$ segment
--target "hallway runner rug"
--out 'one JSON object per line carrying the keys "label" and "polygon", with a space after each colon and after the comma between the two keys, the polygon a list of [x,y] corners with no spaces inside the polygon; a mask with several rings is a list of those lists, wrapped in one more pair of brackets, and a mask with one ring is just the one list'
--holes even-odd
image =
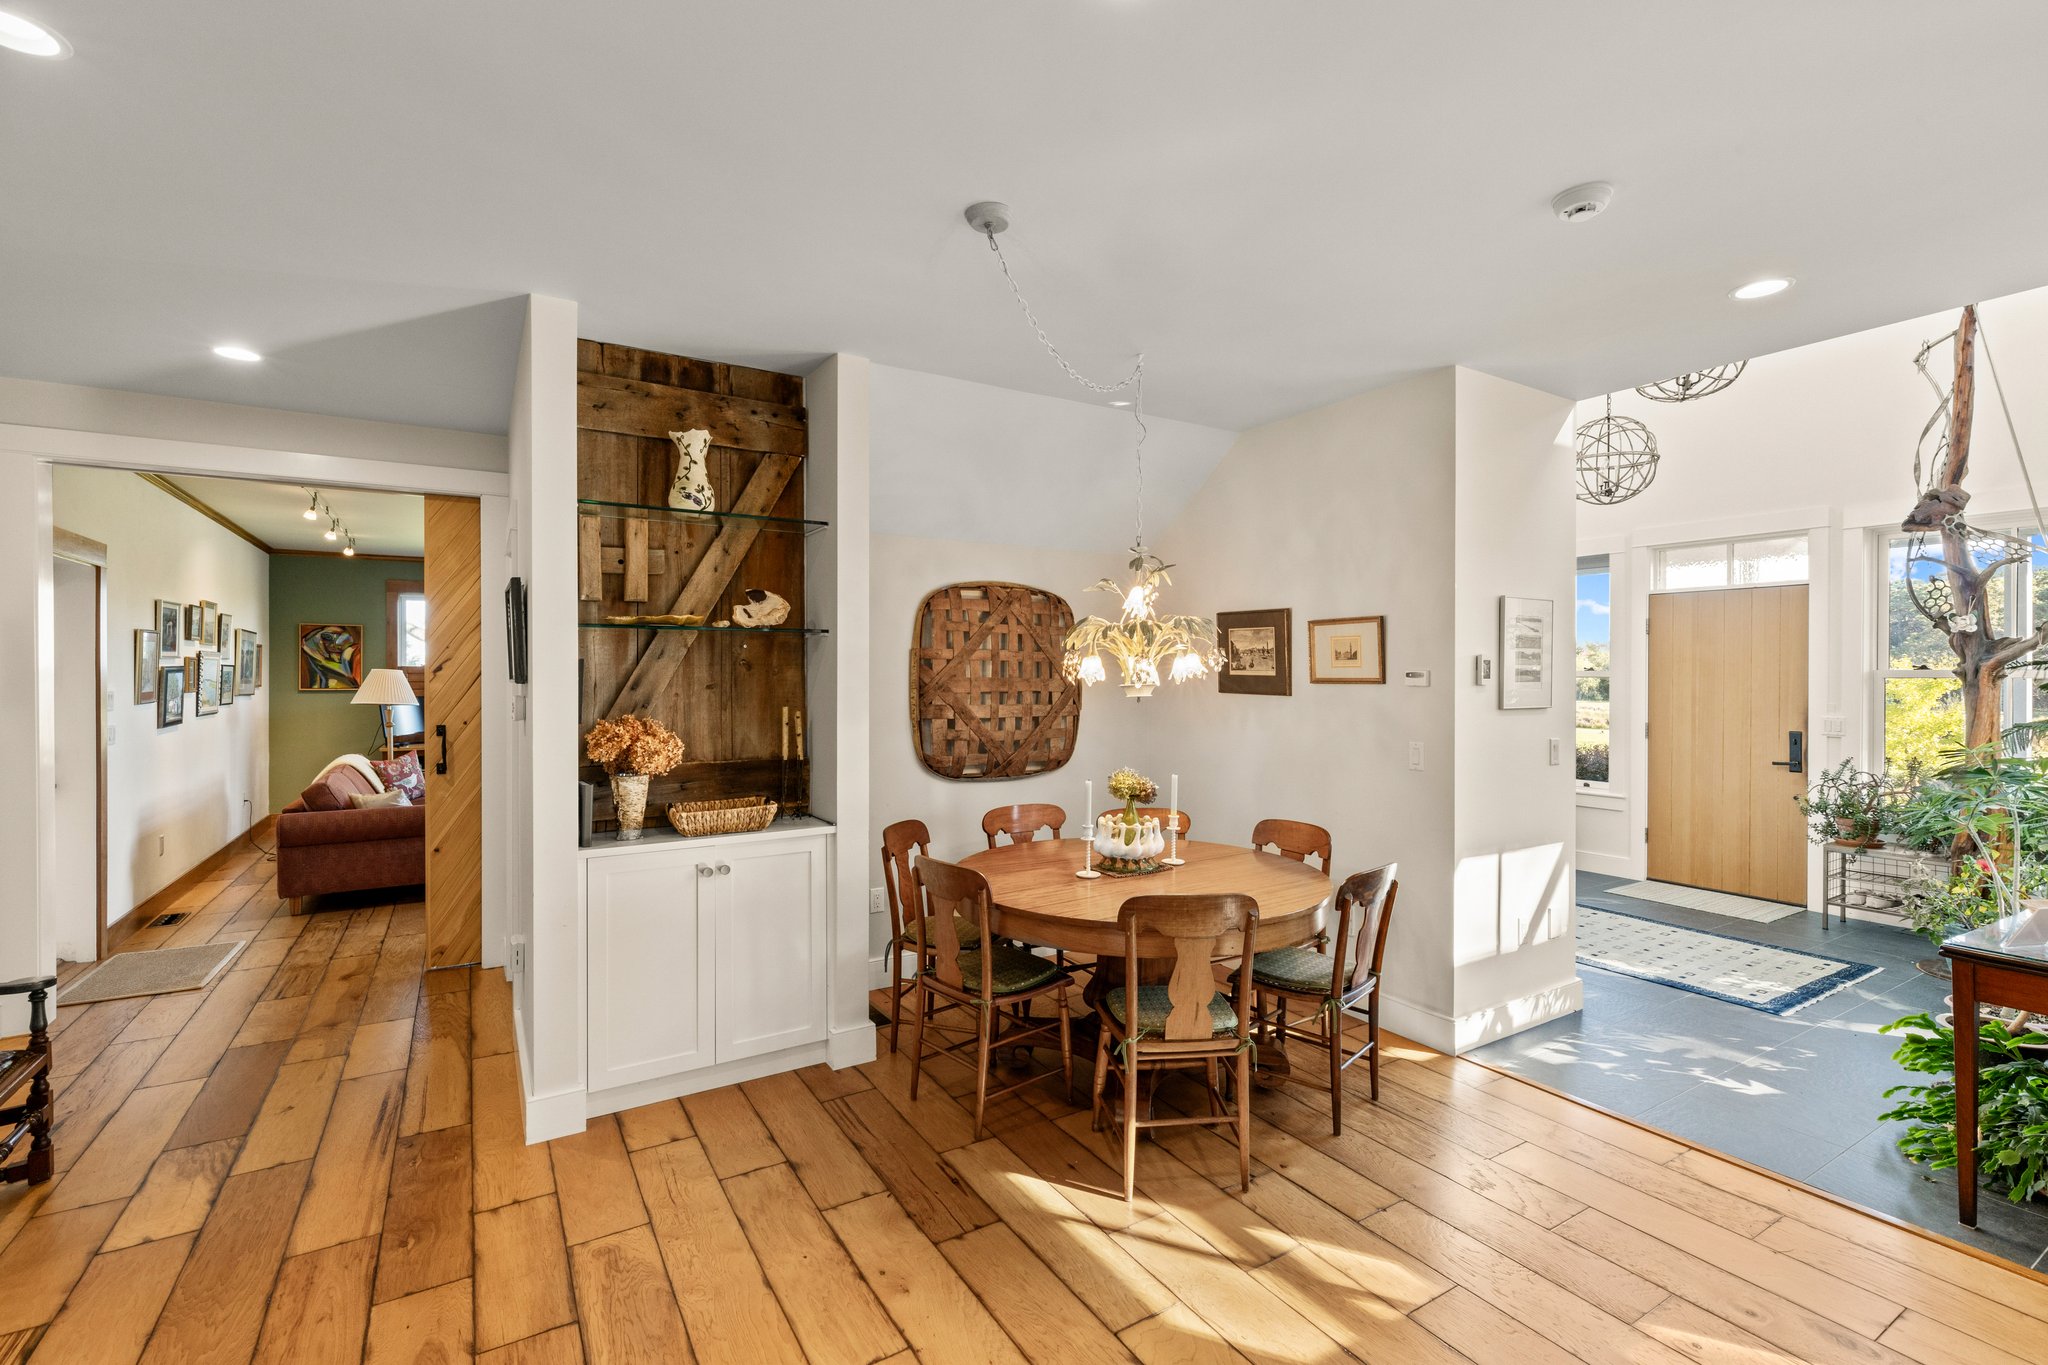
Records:
{"label": "hallway runner rug", "polygon": [[1577,958],[1582,963],[1783,1017],[1883,970],[1878,966],[1765,944],[1581,905],[1578,909]]}
{"label": "hallway runner rug", "polygon": [[1804,912],[1805,907],[1722,892],[1657,881],[1640,881],[1613,886],[1608,893],[1717,914],[1751,922],[1770,923]]}
{"label": "hallway runner rug", "polygon": [[224,970],[244,945],[240,940],[224,943],[117,953],[79,976],[60,991],[56,1002],[59,1006],[198,989],[205,986]]}

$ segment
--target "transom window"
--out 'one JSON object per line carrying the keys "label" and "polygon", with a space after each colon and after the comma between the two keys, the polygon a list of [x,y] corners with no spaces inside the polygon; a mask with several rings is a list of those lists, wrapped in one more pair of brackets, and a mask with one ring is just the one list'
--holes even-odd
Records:
{"label": "transom window", "polygon": [[1661,591],[1678,591],[1807,582],[1808,576],[1808,545],[1806,535],[1765,537],[1662,548],[1655,552],[1655,589]]}
{"label": "transom window", "polygon": [[1609,784],[1612,759],[1611,698],[1611,572],[1607,556],[1581,557],[1576,578],[1574,621],[1576,652],[1575,706],[1576,712],[1575,778],[1583,789]]}

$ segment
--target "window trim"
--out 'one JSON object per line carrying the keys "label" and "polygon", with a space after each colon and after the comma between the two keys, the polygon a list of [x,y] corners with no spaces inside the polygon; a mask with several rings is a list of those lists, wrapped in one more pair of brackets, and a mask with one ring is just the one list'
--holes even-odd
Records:
{"label": "window trim", "polygon": [[404,672],[417,695],[424,697],[424,667],[400,665],[399,658],[400,620],[399,606],[401,598],[410,595],[424,596],[424,583],[420,580],[386,579],[386,667],[399,669]]}
{"label": "window trim", "polygon": [[[1809,528],[1663,544],[1652,547],[1650,555],[1651,593],[1728,591],[1764,587],[1810,585],[1812,581],[1813,535]],[[1803,541],[1806,552],[1806,570],[1800,578],[1747,582],[1732,581],[1737,547],[1765,541],[1793,540]],[[1719,584],[1672,588],[1664,585],[1666,556],[1674,551],[1693,550],[1716,546],[1721,549],[1724,569],[1730,580]]]}

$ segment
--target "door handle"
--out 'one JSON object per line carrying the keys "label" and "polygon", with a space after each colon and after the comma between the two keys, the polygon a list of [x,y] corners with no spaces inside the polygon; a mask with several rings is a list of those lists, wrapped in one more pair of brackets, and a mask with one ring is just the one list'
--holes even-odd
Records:
{"label": "door handle", "polygon": [[440,747],[440,755],[435,767],[435,774],[440,775],[446,775],[448,768],[448,748],[447,729],[445,725],[437,724],[434,728],[435,734],[439,741]]}
{"label": "door handle", "polygon": [[1786,766],[1791,773],[1804,773],[1804,736],[1802,731],[1794,730],[1788,732],[1788,759],[1772,761],[1772,766]]}

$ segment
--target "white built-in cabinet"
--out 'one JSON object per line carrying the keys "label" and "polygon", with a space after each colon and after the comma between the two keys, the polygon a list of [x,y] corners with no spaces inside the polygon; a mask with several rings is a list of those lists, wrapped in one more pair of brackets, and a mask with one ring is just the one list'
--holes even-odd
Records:
{"label": "white built-in cabinet", "polygon": [[[653,841],[642,847],[613,846],[585,860],[588,943],[589,1091],[635,1085],[823,1043],[828,1031],[831,831],[823,826],[718,839]],[[792,1058],[791,1066],[815,1060],[808,1053]]]}

